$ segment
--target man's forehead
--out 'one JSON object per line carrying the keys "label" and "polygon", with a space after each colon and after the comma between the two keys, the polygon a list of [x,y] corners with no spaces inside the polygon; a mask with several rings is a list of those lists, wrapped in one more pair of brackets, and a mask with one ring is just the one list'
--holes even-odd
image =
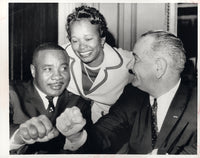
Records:
{"label": "man's forehead", "polygon": [[139,54],[146,50],[150,49],[151,47],[151,45],[154,40],[152,37],[146,36],[145,37],[141,37],[136,43],[133,50],[134,53],[136,54],[140,53]]}
{"label": "man's forehead", "polygon": [[38,57],[49,58],[47,57],[52,57],[53,55],[54,58],[58,57],[58,58],[62,57],[63,58],[67,58],[65,59],[69,58],[67,54],[63,51],[62,50],[58,50],[48,49],[50,50],[46,49],[48,50],[42,50],[38,52]]}
{"label": "man's forehead", "polygon": [[37,53],[40,54],[47,54],[50,53],[48,54],[54,53],[63,54],[65,53],[61,50],[51,49],[43,49],[45,50],[41,50]]}
{"label": "man's forehead", "polygon": [[154,40],[154,37],[153,37],[149,35],[150,36],[146,35],[148,36],[141,37],[138,41],[137,43],[141,44],[139,45],[145,45],[143,46],[151,44]]}
{"label": "man's forehead", "polygon": [[50,59],[59,60],[66,60],[68,63],[69,59],[69,58],[65,52],[61,50],[50,50],[46,49],[48,50],[41,50],[39,51],[35,60],[39,62],[43,62]]}

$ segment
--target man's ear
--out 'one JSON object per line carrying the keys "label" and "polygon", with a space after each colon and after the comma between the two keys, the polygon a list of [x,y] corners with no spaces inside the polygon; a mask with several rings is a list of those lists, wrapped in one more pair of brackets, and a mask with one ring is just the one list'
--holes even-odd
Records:
{"label": "man's ear", "polygon": [[106,37],[102,37],[101,40],[101,44],[103,49],[106,39]]}
{"label": "man's ear", "polygon": [[160,58],[156,59],[155,63],[156,61],[156,76],[158,79],[162,77],[165,73],[167,69],[167,61],[163,58]]}
{"label": "man's ear", "polygon": [[31,73],[33,78],[35,78],[35,70],[36,72],[35,67],[32,63],[30,66]]}

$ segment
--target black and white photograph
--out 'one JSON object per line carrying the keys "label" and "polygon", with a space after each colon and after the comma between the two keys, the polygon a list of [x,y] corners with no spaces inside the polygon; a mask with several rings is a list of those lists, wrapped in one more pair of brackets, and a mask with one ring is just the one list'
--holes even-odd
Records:
{"label": "black and white photograph", "polygon": [[[1,86],[0,101],[4,96],[1,120],[6,116],[2,122],[6,126],[7,146],[3,148],[8,156],[32,156],[37,155],[43,156],[86,157],[90,158],[109,157],[144,156],[168,155],[179,156],[185,155],[194,158],[199,157],[198,128],[199,115],[198,98],[198,13],[198,1],[173,3],[167,2],[144,2],[105,2],[85,3],[59,2],[19,2],[11,1],[7,3],[7,30],[2,34],[5,38],[1,37],[1,45],[3,45],[2,40],[7,40],[6,51],[1,50],[1,56],[4,66],[0,69],[4,71],[1,80],[7,80]],[[2,16],[0,22],[4,23],[6,18]]]}

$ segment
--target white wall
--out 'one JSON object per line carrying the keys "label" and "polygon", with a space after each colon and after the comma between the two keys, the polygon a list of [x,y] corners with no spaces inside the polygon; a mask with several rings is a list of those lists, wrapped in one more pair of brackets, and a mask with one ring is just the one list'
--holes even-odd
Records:
{"label": "white wall", "polygon": [[166,30],[165,21],[165,4],[161,3],[160,4],[158,3],[156,4],[153,3],[149,4],[137,4],[137,15],[136,32],[136,36],[137,38],[141,36],[140,35],[149,30],[158,29],[162,29]]}
{"label": "white wall", "polygon": [[59,3],[58,6],[58,42],[61,46],[62,45],[68,42],[67,38],[67,34],[65,28],[66,19],[68,15],[72,12],[74,8],[80,5],[79,3]]}

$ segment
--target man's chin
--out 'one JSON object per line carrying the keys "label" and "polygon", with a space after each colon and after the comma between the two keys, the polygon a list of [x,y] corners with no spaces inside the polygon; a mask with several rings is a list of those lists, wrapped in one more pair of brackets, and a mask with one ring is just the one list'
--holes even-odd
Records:
{"label": "man's chin", "polygon": [[61,95],[64,90],[60,90],[62,89],[58,90],[51,90],[51,96],[55,96],[54,97]]}

